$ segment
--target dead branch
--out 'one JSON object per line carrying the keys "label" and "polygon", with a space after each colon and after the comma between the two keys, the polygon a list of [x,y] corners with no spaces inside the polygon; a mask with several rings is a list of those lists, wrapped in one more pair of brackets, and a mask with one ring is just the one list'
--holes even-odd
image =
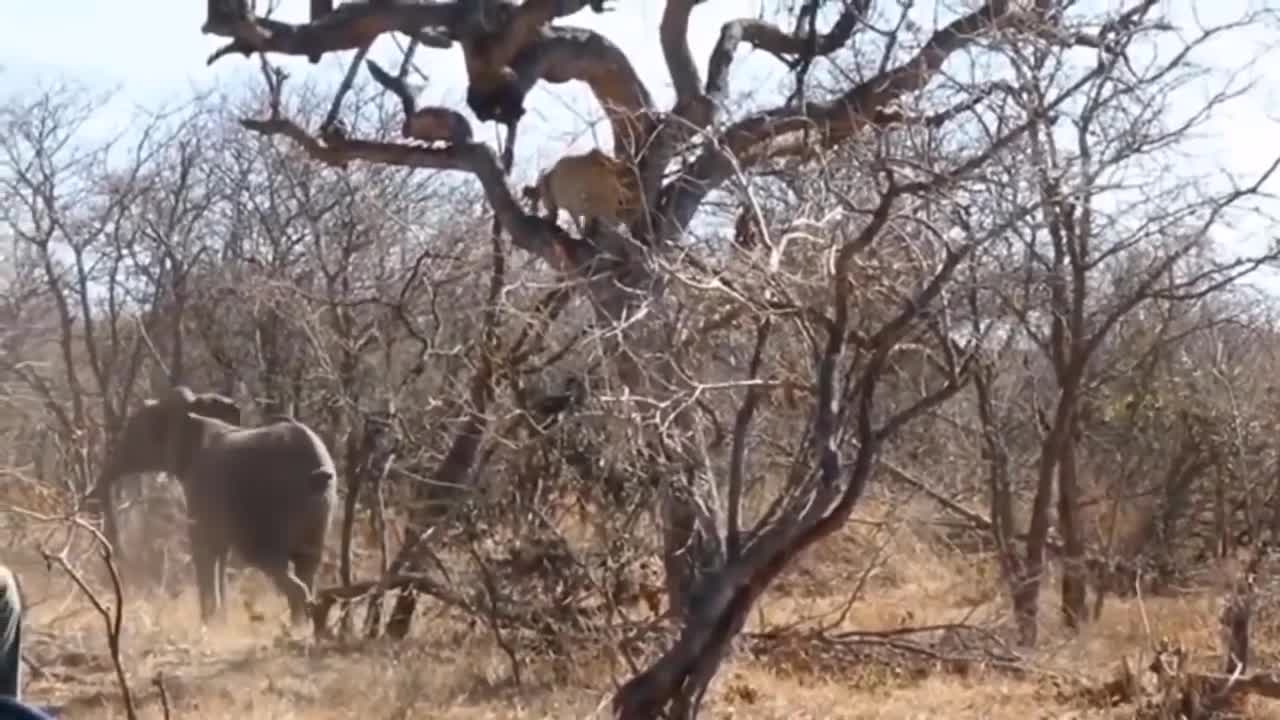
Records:
{"label": "dead branch", "polygon": [[[675,225],[664,229],[664,235],[686,226],[708,193],[726,181],[734,171],[735,163],[727,159],[732,155],[739,167],[751,165],[771,155],[770,149],[778,145],[783,137],[794,134],[814,137],[821,147],[835,147],[864,129],[898,119],[894,113],[880,113],[907,95],[926,87],[951,55],[990,33],[1019,29],[1041,34],[1055,22],[1040,10],[1024,11],[1019,4],[990,0],[977,9],[936,31],[911,60],[873,77],[828,102],[808,103],[803,110],[792,107],[774,108],[736,122],[726,130],[723,146],[708,147],[693,165],[688,180],[665,188],[660,206],[668,220]],[[1118,37],[1111,47],[1120,47],[1127,31],[1129,35],[1157,0],[1144,0],[1102,27],[1097,36]],[[728,63],[724,63],[722,73],[728,73]]]}
{"label": "dead branch", "polygon": [[1256,695],[1275,700],[1280,700],[1280,673],[1272,672],[1261,672],[1242,677],[1231,675],[1190,673],[1190,679],[1194,682],[1201,683],[1227,699],[1239,695]]}
{"label": "dead branch", "polygon": [[870,8],[870,0],[858,0],[848,3],[829,31],[810,39],[809,33],[789,33],[770,23],[752,18],[733,20],[722,26],[719,40],[712,51],[708,65],[707,94],[722,100],[728,92],[729,67],[740,44],[745,43],[774,55],[793,67],[807,60],[831,54],[849,42],[854,30]]}
{"label": "dead branch", "polygon": [[614,138],[614,156],[620,159],[634,159],[641,150],[651,124],[651,116],[655,109],[652,98],[629,59],[620,47],[603,36],[586,29],[556,26],[548,29],[540,40],[523,51],[512,60],[512,67],[520,93],[526,93],[540,79],[552,84],[560,84],[576,80],[587,85],[609,120]]}
{"label": "dead branch", "polygon": [[101,601],[79,573],[67,559],[65,549],[56,555],[41,550],[41,554],[50,570],[55,564],[64,571],[89,601],[103,621],[107,634],[108,647],[128,719],[137,720],[137,713],[121,657],[121,638],[123,627],[123,592],[119,574],[113,557],[111,545],[97,529],[77,518],[72,518],[70,522],[89,533],[95,540],[112,584],[114,607],[109,610]]}
{"label": "dead branch", "polygon": [[384,32],[402,32],[429,46],[440,46],[426,31],[430,29],[462,43],[469,76],[468,102],[481,120],[496,119],[509,124],[518,118],[523,97],[539,78],[556,84],[578,79],[589,85],[611,118],[635,115],[650,108],[649,96],[624,53],[601,35],[582,29],[548,26],[550,20],[572,14],[589,5],[596,13],[607,11],[603,0],[529,0],[516,6],[490,0],[485,2],[455,2],[434,4],[346,3],[317,21],[299,25],[261,18],[231,23],[206,23],[203,32],[232,37],[233,41],[210,55],[209,64],[228,54],[275,53],[306,56],[314,64],[327,52],[364,48]]}
{"label": "dead branch", "polygon": [[349,2],[340,6],[332,13],[314,23],[296,24],[260,17],[228,24],[207,22],[202,28],[203,33],[233,38],[231,42],[208,56],[207,65],[226,55],[238,52],[247,57],[256,52],[303,56],[316,64],[325,53],[356,49],[369,44],[385,32],[401,32],[429,46],[438,47],[451,37],[450,29],[462,21],[472,12],[468,6],[473,3],[459,2],[428,4]]}
{"label": "dead branch", "polygon": [[[583,243],[542,218],[524,212],[515,200],[507,184],[496,154],[486,145],[475,143],[451,146],[440,149],[331,137],[322,143],[291,120],[277,118],[264,120],[242,119],[241,123],[245,128],[266,135],[282,135],[297,143],[314,159],[336,167],[345,167],[352,159],[397,166],[467,171],[479,179],[495,212],[517,247],[552,262],[558,257],[553,249],[561,245],[578,249]],[[577,252],[590,250],[582,246]]]}
{"label": "dead branch", "polygon": [[1097,685],[1077,685],[1063,694],[1085,700],[1090,706],[1108,708],[1121,704],[1132,704],[1164,714],[1143,716],[1178,717],[1201,720],[1222,716],[1221,712],[1240,709],[1248,697],[1254,695],[1272,700],[1280,700],[1280,672],[1260,672],[1249,675],[1194,672],[1185,669],[1186,653],[1184,648],[1171,644],[1165,639],[1156,649],[1156,656],[1144,671],[1155,678],[1155,683],[1145,684],[1139,681],[1126,658],[1121,658],[1121,665],[1115,677]]}
{"label": "dead branch", "polygon": [[357,69],[370,48],[368,43],[359,48],[349,64],[343,80],[335,94],[328,112],[321,125],[320,134],[323,136],[336,125],[343,100],[353,85]]}
{"label": "dead branch", "polygon": [[418,573],[397,573],[393,572],[384,578],[320,589],[316,592],[312,607],[312,619],[316,637],[327,637],[328,617],[336,603],[353,601],[378,593],[396,591],[427,595],[453,608],[477,617],[483,617],[495,627],[513,627],[530,629],[545,628],[548,622],[554,620],[580,624],[596,612],[591,608],[568,606],[556,606],[553,611],[543,608],[500,608],[488,599],[473,600],[451,589],[439,581],[427,575]]}

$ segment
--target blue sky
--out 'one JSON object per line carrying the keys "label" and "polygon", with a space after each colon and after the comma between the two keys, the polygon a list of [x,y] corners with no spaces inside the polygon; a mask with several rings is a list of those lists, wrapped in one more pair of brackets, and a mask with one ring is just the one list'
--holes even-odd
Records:
{"label": "blue sky", "polygon": [[[224,40],[200,34],[206,4],[195,0],[130,0],[126,4],[89,0],[35,2],[4,0],[4,21],[0,25],[0,93],[37,78],[66,74],[97,88],[119,90],[103,122],[117,125],[127,121],[132,102],[154,107],[182,101],[193,89],[252,75],[256,82],[257,62],[234,54],[207,68],[204,58]],[[1255,70],[1248,74],[1258,85],[1206,128],[1187,169],[1220,169],[1246,178],[1280,154],[1280,133],[1277,129],[1279,76],[1268,79]],[[515,179],[525,181],[569,150],[595,144],[587,121],[600,121],[600,109],[580,82],[553,87],[541,82],[529,95]],[[663,4],[660,0],[615,0],[615,10],[599,16],[585,9],[559,23],[584,26],[605,34],[626,52],[660,105],[668,105],[673,96],[656,35]],[[459,49],[419,51],[417,64],[431,76],[420,102],[445,105],[464,111],[465,78]],[[723,23],[734,16],[758,16],[766,0],[708,0],[693,10],[689,43],[702,69]],[[771,57],[741,49],[735,62],[733,90],[738,102],[764,102],[784,71]],[[1163,4],[1179,25],[1218,23],[1275,0],[1166,0]],[[1217,66],[1212,85],[1223,73],[1246,66],[1278,29],[1274,26],[1246,35],[1237,33],[1216,44],[1201,60]],[[340,74],[351,53],[344,53],[312,66],[302,59],[283,60],[294,77]],[[282,20],[303,21],[307,14],[305,0],[282,0],[274,16]],[[374,45],[370,56],[391,65],[398,57],[393,39],[385,36]],[[913,15],[926,27],[937,26],[933,2],[919,2]],[[977,0],[947,0],[941,13],[943,22]],[[1236,231],[1243,237],[1272,233],[1270,226],[1253,223]],[[1118,0],[1085,0],[1088,5],[1113,7],[1132,4]],[[493,137],[493,124],[480,127],[481,138]],[[1186,108],[1197,100],[1194,89],[1186,91]]]}

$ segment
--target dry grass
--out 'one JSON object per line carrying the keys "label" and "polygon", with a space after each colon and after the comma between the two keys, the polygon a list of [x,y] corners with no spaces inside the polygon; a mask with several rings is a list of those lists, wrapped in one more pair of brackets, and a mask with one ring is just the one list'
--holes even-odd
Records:
{"label": "dry grass", "polygon": [[[416,637],[409,642],[320,643],[285,628],[286,605],[255,572],[232,578],[228,620],[205,630],[199,621],[192,588],[176,597],[133,595],[126,608],[125,661],[142,718],[162,717],[153,678],[162,675],[175,718],[345,718],[353,715],[392,718],[585,718],[598,710],[626,669],[605,644],[576,653],[572,667],[551,669],[531,660],[523,687],[511,687],[508,661],[487,632],[430,603],[415,626]],[[1069,639],[1056,630],[1056,601],[1049,586],[1044,609],[1046,640],[1031,665],[1039,670],[1019,675],[979,667],[963,674],[936,668],[930,671],[804,653],[736,654],[714,686],[706,715],[715,718],[1017,718],[1131,718],[1133,709],[1095,710],[1059,693],[1049,677],[1063,675],[1097,682],[1112,676],[1122,657],[1145,666],[1154,637],[1170,636],[1195,652],[1201,666],[1218,666],[1217,594],[1210,592],[1190,598],[1111,602],[1102,618],[1079,637]],[[750,621],[749,632],[832,623],[845,612],[840,628],[865,630],[949,622],[997,626],[1005,609],[988,561],[944,553],[908,526],[856,524],[810,554],[779,582]],[[30,605],[28,653],[47,674],[33,673],[26,692],[33,702],[61,706],[65,718],[124,718],[99,619],[66,580],[24,551],[12,562],[23,576]],[[1272,660],[1280,632],[1263,616],[1254,642],[1262,659]],[[1254,700],[1250,717],[1280,717],[1280,706]],[[862,597],[850,603],[850,590],[862,585]]]}

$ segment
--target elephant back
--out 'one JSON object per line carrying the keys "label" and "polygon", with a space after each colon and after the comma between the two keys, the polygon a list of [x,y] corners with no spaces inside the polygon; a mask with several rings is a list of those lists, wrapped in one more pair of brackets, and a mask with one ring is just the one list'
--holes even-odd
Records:
{"label": "elephant back", "polygon": [[295,421],[286,421],[253,428],[229,428],[209,438],[193,462],[188,502],[195,513],[214,514],[252,515],[258,512],[274,514],[285,508],[295,508],[312,501],[331,504],[336,498],[336,472],[332,457],[321,439],[308,427]]}

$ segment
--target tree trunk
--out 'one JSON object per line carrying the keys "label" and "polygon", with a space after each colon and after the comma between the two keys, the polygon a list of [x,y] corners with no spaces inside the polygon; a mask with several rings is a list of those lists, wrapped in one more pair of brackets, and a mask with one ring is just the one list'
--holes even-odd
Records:
{"label": "tree trunk", "polygon": [[[390,570],[386,534],[384,489],[387,477],[395,461],[396,455],[394,451],[385,458],[380,472],[371,476],[372,486],[371,485],[372,525],[378,541],[380,564],[380,577],[386,577]],[[368,638],[375,638],[380,634],[382,627],[382,595],[378,593],[371,593],[367,603],[367,610],[365,622],[365,633]]]}
{"label": "tree trunk", "polygon": [[1038,608],[1040,591],[1045,564],[1044,560],[1050,524],[1050,511],[1053,494],[1056,465],[1055,460],[1060,430],[1058,426],[1051,429],[1042,446],[1038,469],[1037,489],[1033,501],[1026,546],[1026,553],[1021,572],[1015,580],[1012,594],[1013,606],[1019,641],[1025,647],[1034,647],[1038,639]]}
{"label": "tree trunk", "polygon": [[[348,587],[354,582],[352,566],[353,535],[359,497],[368,469],[369,443],[357,441],[355,431],[351,430],[347,435],[345,473],[347,480],[347,492],[345,497],[340,540],[339,579],[342,586]],[[348,637],[351,630],[350,603],[344,603],[339,622],[339,637]]]}
{"label": "tree trunk", "polygon": [[[447,508],[455,504],[460,490],[467,486],[467,478],[474,464],[489,422],[489,415],[486,411],[493,396],[492,363],[484,359],[471,382],[471,396],[472,408],[463,422],[448,452],[437,468],[424,499],[427,504],[426,510],[417,514],[419,527],[408,530],[401,549],[389,572],[396,573],[411,567],[417,553],[414,549],[426,526],[437,522],[448,513]],[[416,606],[417,594],[410,588],[401,589],[387,623],[386,632],[391,638],[402,639],[408,636]]]}
{"label": "tree trunk", "polygon": [[1083,534],[1079,517],[1080,497],[1076,459],[1076,448],[1073,420],[1068,422],[1058,461],[1059,525],[1063,543],[1061,590],[1063,620],[1067,628],[1077,630],[1087,619],[1086,571]]}
{"label": "tree trunk", "polygon": [[344,512],[341,530],[339,566],[340,583],[345,586],[349,586],[353,581],[352,564],[351,560],[354,525],[358,502],[358,497],[363,482],[362,469],[358,465],[355,472],[348,475],[348,485],[347,492],[344,502]]}
{"label": "tree trunk", "polygon": [[724,550],[719,537],[706,535],[701,529],[700,515],[704,508],[689,495],[695,493],[705,493],[706,488],[698,486],[709,482],[695,468],[684,471],[684,482],[666,489],[662,501],[664,525],[663,532],[663,561],[668,607],[682,615],[686,612],[697,587],[704,577],[721,569],[725,561]]}
{"label": "tree trunk", "polygon": [[705,692],[762,593],[797,556],[843,526],[866,485],[879,450],[869,433],[860,433],[861,447],[849,473],[849,486],[831,510],[814,510],[829,505],[821,500],[799,512],[798,525],[781,524],[757,537],[750,550],[724,563],[717,571],[702,576],[681,615],[681,633],[675,644],[645,670],[629,679],[614,695],[613,705],[617,720],[654,720],[658,718],[695,719]]}
{"label": "tree trunk", "polygon": [[[431,518],[422,520],[422,527],[412,529],[406,534],[401,554],[392,565],[390,572],[396,572],[412,566],[416,552],[406,549],[415,547],[426,525],[436,522],[444,513],[440,506],[448,502],[441,497],[446,494],[454,502],[458,489],[466,486],[466,480],[475,459],[488,423],[488,417],[483,406],[469,414],[449,451],[434,475],[433,482],[429,487],[433,488],[426,513]],[[387,621],[386,634],[395,639],[403,639],[408,635],[416,608],[417,593],[408,587],[400,591]],[[484,386],[488,387],[488,373],[480,372],[485,378]]]}
{"label": "tree trunk", "polygon": [[1234,543],[1231,533],[1229,517],[1227,484],[1226,473],[1222,467],[1218,466],[1215,473],[1214,496],[1214,513],[1215,533],[1217,541],[1216,554],[1218,558],[1225,558],[1231,553]]}
{"label": "tree trunk", "polygon": [[346,459],[344,473],[347,479],[347,492],[344,502],[344,511],[341,529],[339,567],[340,582],[345,586],[350,586],[353,581],[352,562],[351,558],[355,520],[360,492],[371,469],[369,465],[373,448],[367,430],[363,430],[361,436],[357,436],[354,428],[347,434],[346,449]]}

